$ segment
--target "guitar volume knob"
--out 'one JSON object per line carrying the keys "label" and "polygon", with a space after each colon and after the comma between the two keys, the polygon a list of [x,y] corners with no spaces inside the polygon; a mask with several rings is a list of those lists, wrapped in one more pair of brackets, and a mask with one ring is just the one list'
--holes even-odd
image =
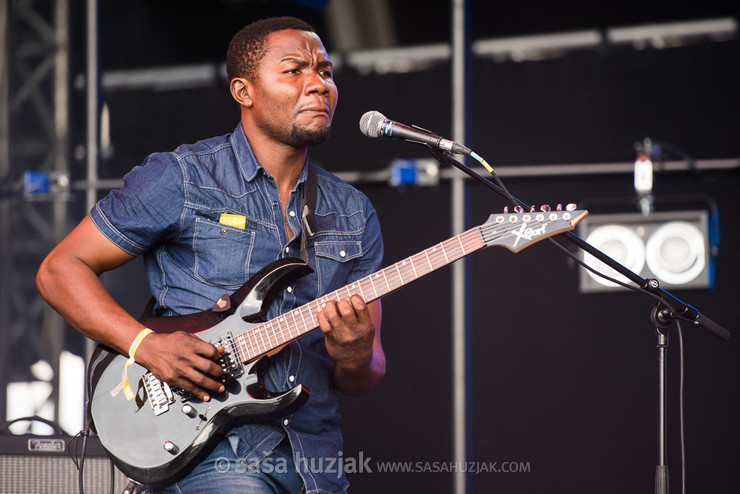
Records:
{"label": "guitar volume knob", "polygon": [[163,445],[164,449],[169,453],[175,455],[179,453],[179,447],[171,441],[166,441]]}
{"label": "guitar volume knob", "polygon": [[193,418],[197,417],[198,413],[196,409],[192,406],[188,404],[186,404],[182,406],[182,412],[187,416]]}

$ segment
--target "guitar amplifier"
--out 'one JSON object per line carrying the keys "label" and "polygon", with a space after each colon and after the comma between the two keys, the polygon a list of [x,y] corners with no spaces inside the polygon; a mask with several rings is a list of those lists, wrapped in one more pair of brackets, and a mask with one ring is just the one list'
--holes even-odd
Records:
{"label": "guitar amplifier", "polygon": [[[72,457],[78,458],[81,454],[82,438],[72,438],[68,436],[47,436],[0,434],[0,494],[39,494],[44,493],[67,494],[76,494],[80,492],[78,470]],[[86,456],[83,468],[84,482],[84,492],[93,494],[98,493],[111,492],[111,482],[113,482],[113,493],[121,493],[129,482],[119,470],[114,468],[111,479],[111,463],[96,436],[90,436],[87,441]]]}

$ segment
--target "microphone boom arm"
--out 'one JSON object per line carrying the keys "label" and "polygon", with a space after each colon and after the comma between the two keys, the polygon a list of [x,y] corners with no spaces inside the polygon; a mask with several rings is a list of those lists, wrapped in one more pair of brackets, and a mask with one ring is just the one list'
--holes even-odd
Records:
{"label": "microphone boom arm", "polygon": [[[729,339],[730,332],[691,306],[660,287],[658,280],[652,279],[646,280],[594,247],[572,232],[568,231],[557,235],[566,239],[584,251],[590,254],[633,282],[639,287],[657,296],[664,305],[670,309],[672,318],[680,317],[689,320],[694,326],[701,327],[723,340]],[[469,167],[458,161],[448,152],[433,146],[427,146],[428,150],[438,161],[450,164],[484,185],[498,193],[508,200],[526,209],[530,209],[530,205],[512,195],[503,187],[495,184]],[[557,244],[551,236],[548,240]]]}

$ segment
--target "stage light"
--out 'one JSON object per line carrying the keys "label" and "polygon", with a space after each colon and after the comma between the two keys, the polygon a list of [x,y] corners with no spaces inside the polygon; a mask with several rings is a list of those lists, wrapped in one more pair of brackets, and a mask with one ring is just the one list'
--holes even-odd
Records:
{"label": "stage light", "polygon": [[[713,288],[713,263],[717,247],[715,220],[706,209],[693,211],[670,211],[654,212],[648,215],[631,213],[591,214],[579,223],[579,235],[592,245],[643,278],[657,278],[665,289],[688,288]],[[581,293],[623,290],[625,289],[581,267],[580,280]],[[628,280],[587,253],[583,255],[584,262],[593,268],[623,282]]]}

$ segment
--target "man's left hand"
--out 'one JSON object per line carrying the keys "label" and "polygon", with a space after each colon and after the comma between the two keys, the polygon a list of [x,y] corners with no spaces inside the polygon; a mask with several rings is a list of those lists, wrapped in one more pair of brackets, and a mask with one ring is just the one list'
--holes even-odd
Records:
{"label": "man's left hand", "polygon": [[324,334],[328,353],[336,362],[334,377],[336,387],[346,394],[367,394],[385,374],[385,358],[380,341],[379,333],[380,319],[380,302],[376,301],[368,304],[357,294],[351,296],[350,300],[328,301],[318,313],[319,327]]}

